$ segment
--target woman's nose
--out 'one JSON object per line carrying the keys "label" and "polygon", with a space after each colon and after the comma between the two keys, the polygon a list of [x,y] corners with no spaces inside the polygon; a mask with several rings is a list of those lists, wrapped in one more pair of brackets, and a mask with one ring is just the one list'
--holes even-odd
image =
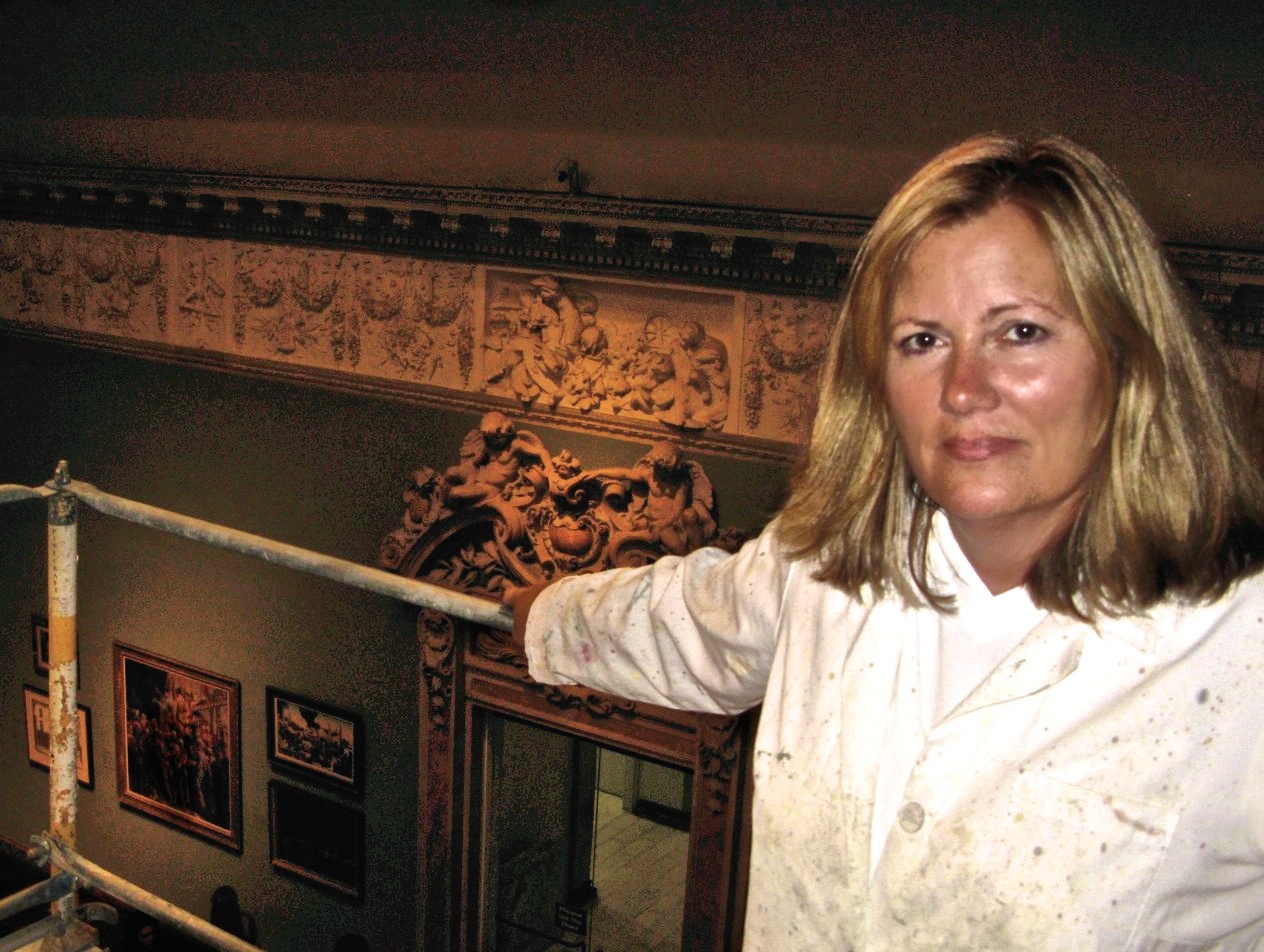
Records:
{"label": "woman's nose", "polygon": [[993,380],[993,370],[986,356],[977,350],[961,348],[954,351],[946,363],[941,399],[945,410],[954,414],[964,414],[993,408],[998,404],[999,396]]}

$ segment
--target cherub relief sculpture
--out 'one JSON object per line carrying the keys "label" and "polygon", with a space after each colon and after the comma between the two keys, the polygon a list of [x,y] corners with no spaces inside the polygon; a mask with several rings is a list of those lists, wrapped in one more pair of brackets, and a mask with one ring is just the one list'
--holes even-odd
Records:
{"label": "cherub relief sculpture", "polygon": [[708,334],[699,322],[690,320],[675,322],[665,313],[655,312],[646,319],[636,351],[617,365],[613,375],[613,411],[629,409],[648,414],[667,424],[692,429],[721,429],[727,417],[730,381],[727,349],[722,341]]}
{"label": "cherub relief sculpture", "polygon": [[607,333],[597,322],[598,301],[594,295],[580,291],[572,298],[579,314],[580,327],[576,347],[577,353],[566,371],[562,381],[567,402],[584,412],[600,408],[607,396],[607,376],[609,340]]}
{"label": "cherub relief sculpture", "polygon": [[677,361],[676,372],[683,395],[682,423],[686,426],[707,429],[721,429],[727,417],[730,384],[728,354],[724,343],[717,338],[708,334],[701,324],[695,321],[685,321],[677,329],[680,352],[684,359]]}
{"label": "cherub relief sculpture", "polygon": [[684,459],[680,446],[670,441],[657,442],[632,467],[593,470],[584,478],[588,481],[598,480],[602,485],[604,512],[612,523],[623,529],[623,536],[612,541],[615,563],[624,561],[618,554],[634,546],[647,550],[661,548],[664,554],[683,554],[713,541],[717,534],[712,486],[700,464]]}
{"label": "cherub relief sculpture", "polygon": [[404,495],[406,506],[402,524],[383,540],[378,563],[403,574],[497,596],[507,587],[617,566],[644,564],[666,554],[680,554],[708,544],[734,550],[741,542],[740,533],[718,530],[713,489],[701,465],[685,458],[679,446],[668,440],[654,444],[633,466],[586,469],[569,450],[552,456],[537,435],[518,427],[504,414],[493,411],[463,440],[458,461],[440,474],[430,467],[419,468]]}
{"label": "cherub relief sculpture", "polygon": [[565,392],[562,381],[568,366],[578,354],[581,325],[578,307],[557,278],[549,275],[541,275],[530,280],[519,296],[519,311],[501,341],[491,346],[501,350],[500,365],[488,378],[493,382],[506,376],[515,394],[526,406],[537,402],[554,408],[561,403]]}
{"label": "cherub relief sculpture", "polygon": [[545,495],[554,479],[550,457],[542,442],[530,431],[518,431],[516,425],[504,414],[494,411],[483,415],[479,428],[466,436],[460,451],[460,462],[446,471],[441,486],[441,502],[451,511],[482,505],[493,509],[502,517],[504,528],[503,542],[512,546],[526,537],[525,511]]}
{"label": "cherub relief sculpture", "polygon": [[695,320],[678,319],[663,311],[650,311],[631,340],[625,332],[622,354],[611,345],[612,333],[598,320],[599,301],[593,293],[575,288],[553,275],[539,275],[526,282],[513,300],[503,288],[503,298],[493,305],[484,343],[487,384],[505,386],[525,407],[569,407],[583,412],[640,413],[673,427],[722,430],[728,415],[730,380],[727,346]]}

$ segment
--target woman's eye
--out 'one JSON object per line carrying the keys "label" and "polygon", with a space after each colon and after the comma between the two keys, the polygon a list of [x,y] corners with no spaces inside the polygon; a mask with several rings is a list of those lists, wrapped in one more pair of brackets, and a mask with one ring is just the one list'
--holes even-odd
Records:
{"label": "woman's eye", "polygon": [[1042,326],[1033,323],[1021,322],[1012,325],[1006,329],[1003,337],[1007,340],[1022,344],[1031,343],[1043,339],[1048,333]]}
{"label": "woman's eye", "polygon": [[927,331],[919,331],[901,338],[897,344],[898,349],[905,353],[917,353],[932,349],[938,340],[935,334]]}

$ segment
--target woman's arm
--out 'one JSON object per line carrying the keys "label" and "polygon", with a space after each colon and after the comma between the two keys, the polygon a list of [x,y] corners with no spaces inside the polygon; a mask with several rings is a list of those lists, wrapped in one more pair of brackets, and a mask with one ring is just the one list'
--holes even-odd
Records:
{"label": "woman's arm", "polygon": [[735,555],[716,549],[701,549],[683,557],[667,556],[648,566],[568,577],[549,585],[520,590],[509,599],[515,610],[515,640],[524,647],[532,676],[545,683],[580,683],[621,696],[683,709],[732,714],[761,702],[771,664],[784,593],[791,566],[781,555],[771,527]]}

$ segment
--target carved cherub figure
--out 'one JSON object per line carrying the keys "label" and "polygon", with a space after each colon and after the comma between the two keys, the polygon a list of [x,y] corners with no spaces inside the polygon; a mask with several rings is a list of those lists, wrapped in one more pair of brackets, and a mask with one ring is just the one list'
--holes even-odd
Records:
{"label": "carved cherub figure", "polygon": [[707,333],[701,323],[692,320],[682,322],[678,328],[679,353],[682,358],[676,372],[683,394],[683,423],[687,426],[715,429],[721,428],[727,416],[730,381],[727,350],[723,342]]}
{"label": "carved cherub figure", "polygon": [[716,533],[717,526],[714,516],[714,496],[711,484],[699,463],[685,459],[679,445],[671,441],[661,441],[654,444],[632,467],[601,469],[588,472],[584,478],[599,480],[607,485],[603,494],[609,521],[627,526],[625,537],[638,535],[660,546],[668,553],[683,554],[709,542]]}
{"label": "carved cherub figure", "polygon": [[478,428],[468,435],[460,450],[460,462],[446,471],[444,477],[444,501],[450,508],[483,503],[505,503],[520,508],[541,497],[548,487],[552,472],[550,454],[540,439],[529,431],[519,431],[514,423],[503,413],[491,410],[482,417]]}
{"label": "carved cherub figure", "polygon": [[717,526],[713,515],[714,500],[712,487],[700,465],[684,458],[679,444],[668,441],[661,441],[654,444],[632,470],[644,483],[646,490],[643,513],[649,527],[656,535],[666,551],[675,554],[683,554],[700,546],[715,533]]}

